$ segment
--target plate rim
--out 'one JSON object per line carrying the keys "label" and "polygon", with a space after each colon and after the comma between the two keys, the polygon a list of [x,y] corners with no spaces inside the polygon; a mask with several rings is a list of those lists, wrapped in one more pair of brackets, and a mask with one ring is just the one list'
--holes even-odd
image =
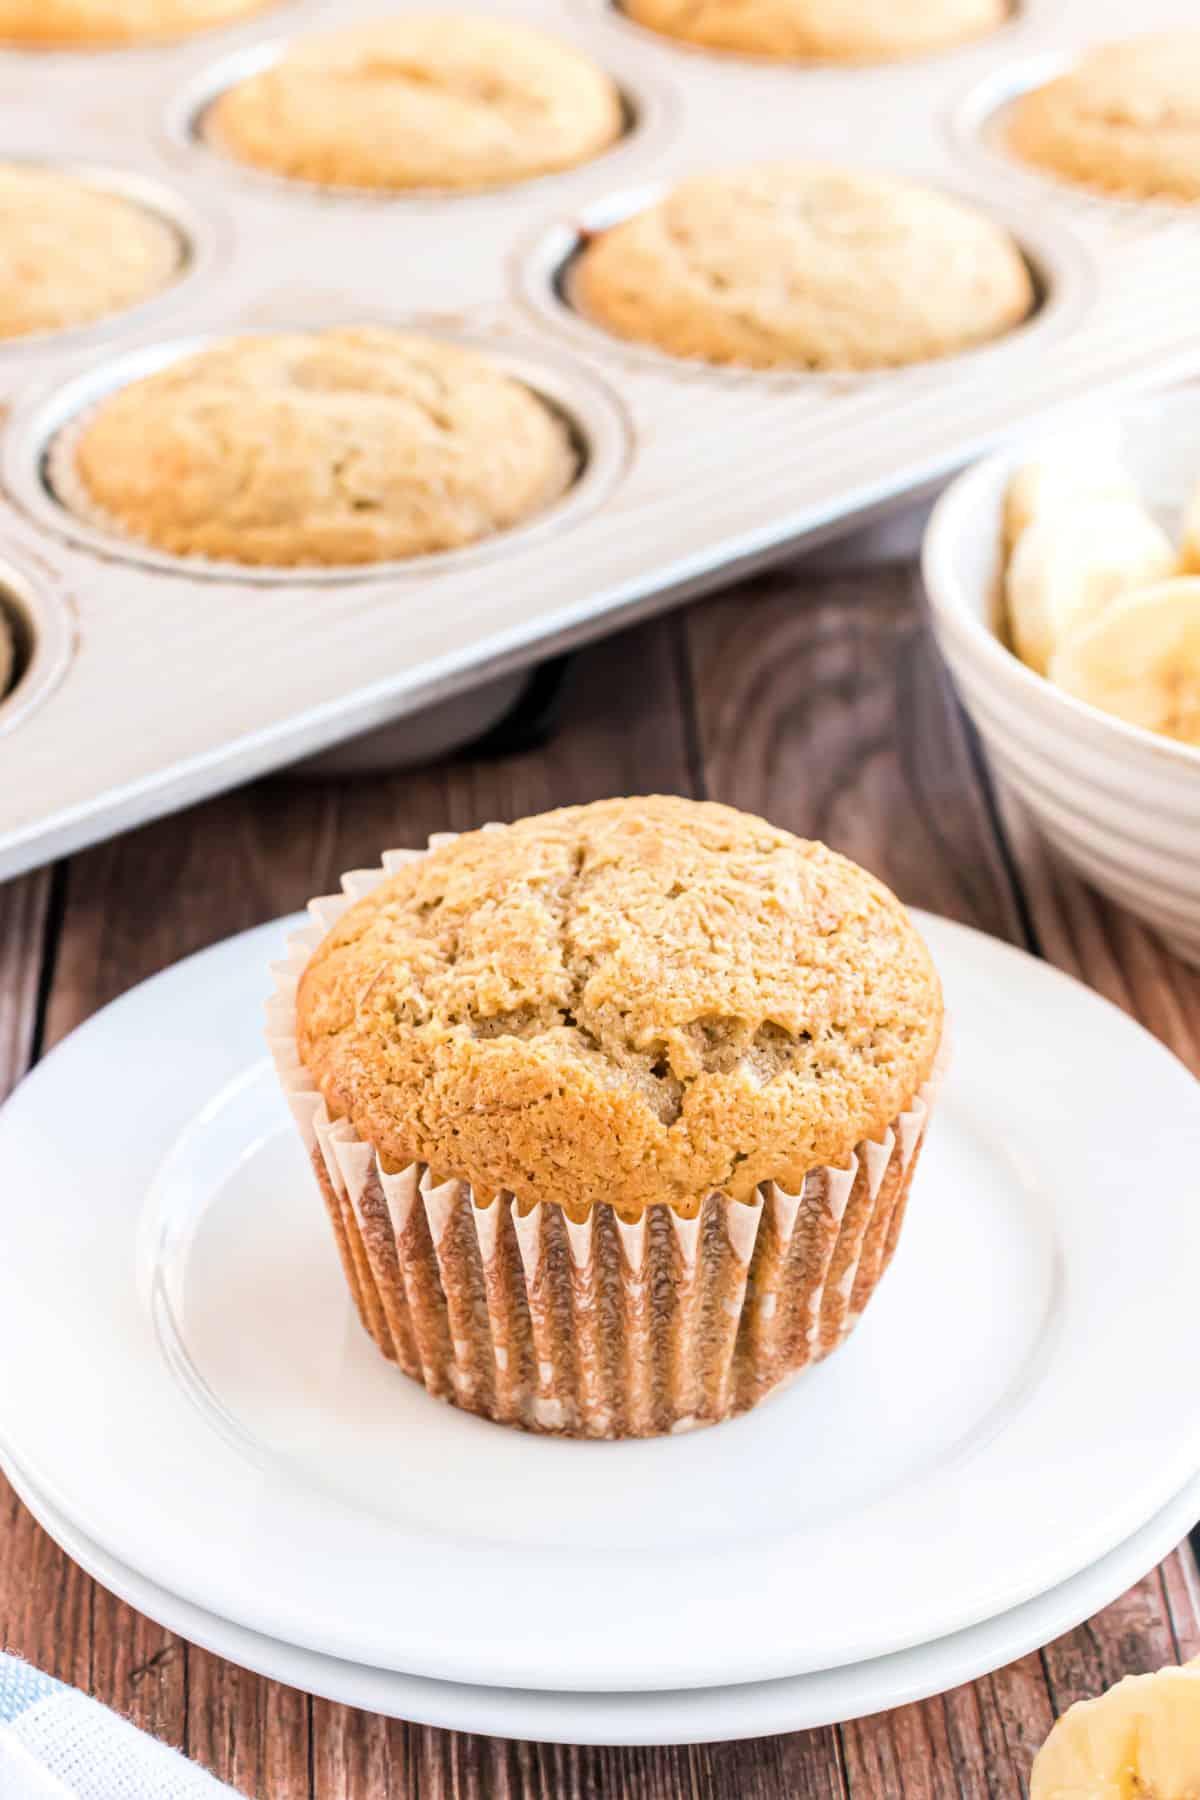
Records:
{"label": "plate rim", "polygon": [[[1200,1518],[1200,1473],[1194,1475],[1160,1512],[1098,1562],[1019,1606],[950,1636],[863,1663],[808,1674],[719,1688],[597,1693],[497,1688],[374,1669],[273,1639],[173,1595],[106,1553],[55,1512],[11,1463],[0,1470],[40,1526],[88,1576],[167,1631],[262,1677],[333,1702],[438,1729],[563,1744],[638,1747],[728,1742],[829,1727],[928,1699],[1006,1666],[1092,1618],[1144,1578],[1187,1539],[1189,1520]],[[599,1733],[585,1722],[593,1710],[610,1719],[627,1702],[638,1712],[654,1703],[656,1723],[607,1727]],[[802,1711],[805,1690],[816,1684],[859,1688],[851,1710],[830,1696]],[[710,1708],[704,1728],[676,1722],[663,1731],[659,1714]],[[728,1702],[737,1707],[758,1699],[768,1702],[764,1713],[734,1728]],[[960,1659],[950,1667],[924,1670],[922,1659],[952,1650]],[[546,1712],[546,1700],[581,1714],[567,1721]],[[877,1683],[866,1706],[859,1705],[864,1674]],[[474,1717],[444,1707],[451,1695],[457,1704],[482,1708]],[[379,1681],[390,1691],[388,1711],[381,1708]],[[723,1719],[727,1728],[713,1734],[712,1724]],[[802,1710],[785,1711],[798,1700]]]}

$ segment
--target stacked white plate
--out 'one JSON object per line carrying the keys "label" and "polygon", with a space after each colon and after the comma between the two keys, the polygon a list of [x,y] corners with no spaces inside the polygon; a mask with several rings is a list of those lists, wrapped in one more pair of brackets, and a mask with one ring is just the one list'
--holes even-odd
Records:
{"label": "stacked white plate", "polygon": [[353,1318],[321,1206],[259,1043],[260,1006],[288,921],[240,936],[171,969],[99,1014],[43,1062],[0,1114],[6,1252],[0,1270],[0,1450],[17,1489],[54,1537],[100,1581],[170,1628],[249,1667],[320,1694],[418,1721],[504,1735],[585,1742],[684,1742],[805,1728],[909,1701],[982,1674],[1077,1624],[1149,1570],[1200,1517],[1200,1312],[1179,1304],[1181,1272],[1200,1268],[1200,1086],[1157,1041],[1091,992],[1021,953],[947,921],[923,918],[953,1017],[955,1056],[895,1263],[855,1337],[835,1357],[752,1415],[686,1438],[604,1445],[532,1438],[445,1408],[380,1360]]}

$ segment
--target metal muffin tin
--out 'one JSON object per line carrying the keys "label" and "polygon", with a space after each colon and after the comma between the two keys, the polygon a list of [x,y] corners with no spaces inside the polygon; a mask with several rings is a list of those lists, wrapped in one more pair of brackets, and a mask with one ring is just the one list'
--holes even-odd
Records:
{"label": "metal muffin tin", "polygon": [[[0,877],[385,723],[720,583],[732,574],[886,513],[1030,419],[1200,368],[1200,209],[1099,199],[1013,162],[996,125],[1014,96],[1094,41],[1194,20],[1194,0],[1149,0],[1133,22],[1119,0],[1029,0],[989,39],[911,62],[855,68],[789,66],[709,53],[659,39],[600,0],[511,0],[490,10],[526,20],[589,52],[625,94],[630,130],[611,150],[579,168],[484,194],[324,192],[242,167],[202,135],[203,110],[223,87],[274,57],[292,36],[385,12],[387,0],[286,0],[236,28],[168,45],[109,51],[0,51],[1,156],[49,161],[126,191],[171,221],[187,246],[178,282],[130,311],[82,329],[0,343],[0,402],[7,410],[0,499],[0,602],[21,621],[24,674],[0,706]],[[521,528],[462,551],[362,569],[271,571],[172,559],[68,513],[52,488],[47,448],[54,435],[114,387],[202,342],[236,332],[314,327],[352,320],[413,326],[485,349],[570,418],[582,451],[580,481],[559,504]],[[788,156],[903,173],[969,199],[1012,229],[1040,282],[1042,306],[1021,330],[967,354],[896,371],[840,375],[716,370],[620,342],[572,310],[568,268],[580,241],[690,172]]]}

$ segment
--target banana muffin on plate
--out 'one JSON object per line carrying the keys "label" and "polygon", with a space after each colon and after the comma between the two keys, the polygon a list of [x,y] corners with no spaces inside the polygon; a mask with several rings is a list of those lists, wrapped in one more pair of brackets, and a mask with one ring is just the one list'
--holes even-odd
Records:
{"label": "banana muffin on plate", "polygon": [[1200,29],[1180,29],[1103,45],[1089,52],[1063,75],[1025,94],[1014,106],[1008,125],[1008,144],[1019,157],[1053,175],[1114,195],[1192,201],[1200,200]]}
{"label": "banana muffin on plate", "polygon": [[621,135],[624,125],[621,97],[612,80],[585,55],[516,21],[480,16],[417,12],[378,19],[300,40],[277,62],[225,91],[208,110],[202,128],[208,141],[232,157],[277,175],[323,186],[396,191],[432,188],[467,190],[500,186],[574,166],[603,152]]}
{"label": "banana muffin on plate", "polygon": [[654,796],[574,807],[384,857],[383,869],[346,877],[347,898],[314,902],[315,925],[293,943],[268,1014],[272,1049],[327,1204],[353,1298],[378,1349],[435,1394],[506,1424],[599,1437],[650,1435],[716,1421],[747,1408],[843,1341],[866,1305],[894,1250],[940,1065],[943,1001],[928,951],[901,905],[877,880],[834,852],[723,806]]}
{"label": "banana muffin on plate", "polygon": [[0,42],[34,47],[103,48],[166,41],[232,23],[261,12],[278,0],[0,0]]}
{"label": "banana muffin on plate", "polygon": [[52,484],[68,507],[106,528],[169,554],[264,566],[364,564],[458,548],[520,523],[560,497],[573,482],[579,462],[568,425],[545,401],[482,355],[449,342],[388,328],[361,327],[235,338],[177,360],[113,393],[62,432],[49,457]]}
{"label": "banana muffin on plate", "polygon": [[907,182],[816,165],[768,164],[687,180],[648,208],[594,236],[567,272],[569,298],[583,316],[614,334],[680,357],[760,369],[850,370],[904,365],[948,355],[989,341],[1020,324],[1034,307],[1034,284],[1020,251],[1007,232],[973,207]]}
{"label": "banana muffin on plate", "polygon": [[0,163],[0,339],[85,325],[134,305],[177,280],[183,266],[183,247],[177,231],[163,219],[126,197],[49,166],[30,163]]}
{"label": "banana muffin on plate", "polygon": [[623,0],[623,10],[634,20],[665,35],[702,48],[780,60],[866,63],[903,59],[967,42],[999,27],[1009,14],[1007,0],[698,0]]}

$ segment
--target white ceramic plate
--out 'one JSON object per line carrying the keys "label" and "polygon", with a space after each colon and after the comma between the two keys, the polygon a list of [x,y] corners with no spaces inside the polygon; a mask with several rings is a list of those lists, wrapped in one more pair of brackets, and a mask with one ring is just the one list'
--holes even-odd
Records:
{"label": "white ceramic plate", "polygon": [[895,1266],[852,1343],[764,1409],[690,1438],[609,1445],[530,1438],[440,1406],[381,1361],[354,1323],[307,1167],[258,1052],[258,1003],[284,927],[264,927],[176,966],[100,1013],[41,1064],[0,1116],[0,1173],[9,1203],[0,1290],[0,1441],[56,1510],[111,1554],[182,1598],[270,1637],[376,1667],[508,1687],[622,1691],[707,1686],[831,1668],[929,1641],[1018,1605],[1093,1563],[1147,1522],[1200,1466],[1200,1312],[1178,1304],[1180,1271],[1200,1267],[1200,1216],[1189,1179],[1200,1154],[1200,1087],[1155,1040],[1086,989],[1009,947],[944,921],[924,921],[947,988],[957,1052]]}
{"label": "white ceramic plate", "polygon": [[578,1744],[679,1744],[747,1738],[829,1725],[923,1699],[988,1673],[1067,1632],[1121,1595],[1171,1551],[1200,1515],[1200,1477],[1194,1478],[1149,1524],[1099,1562],[1025,1605],[950,1637],[872,1661],[780,1680],[655,1693],[555,1693],[444,1682],[365,1667],[278,1642],[217,1617],[163,1590],[106,1554],[61,1518],[11,1466],[7,1477],[50,1535],[97,1580],[166,1628],[259,1674],[331,1700],[421,1724],[491,1735]]}

